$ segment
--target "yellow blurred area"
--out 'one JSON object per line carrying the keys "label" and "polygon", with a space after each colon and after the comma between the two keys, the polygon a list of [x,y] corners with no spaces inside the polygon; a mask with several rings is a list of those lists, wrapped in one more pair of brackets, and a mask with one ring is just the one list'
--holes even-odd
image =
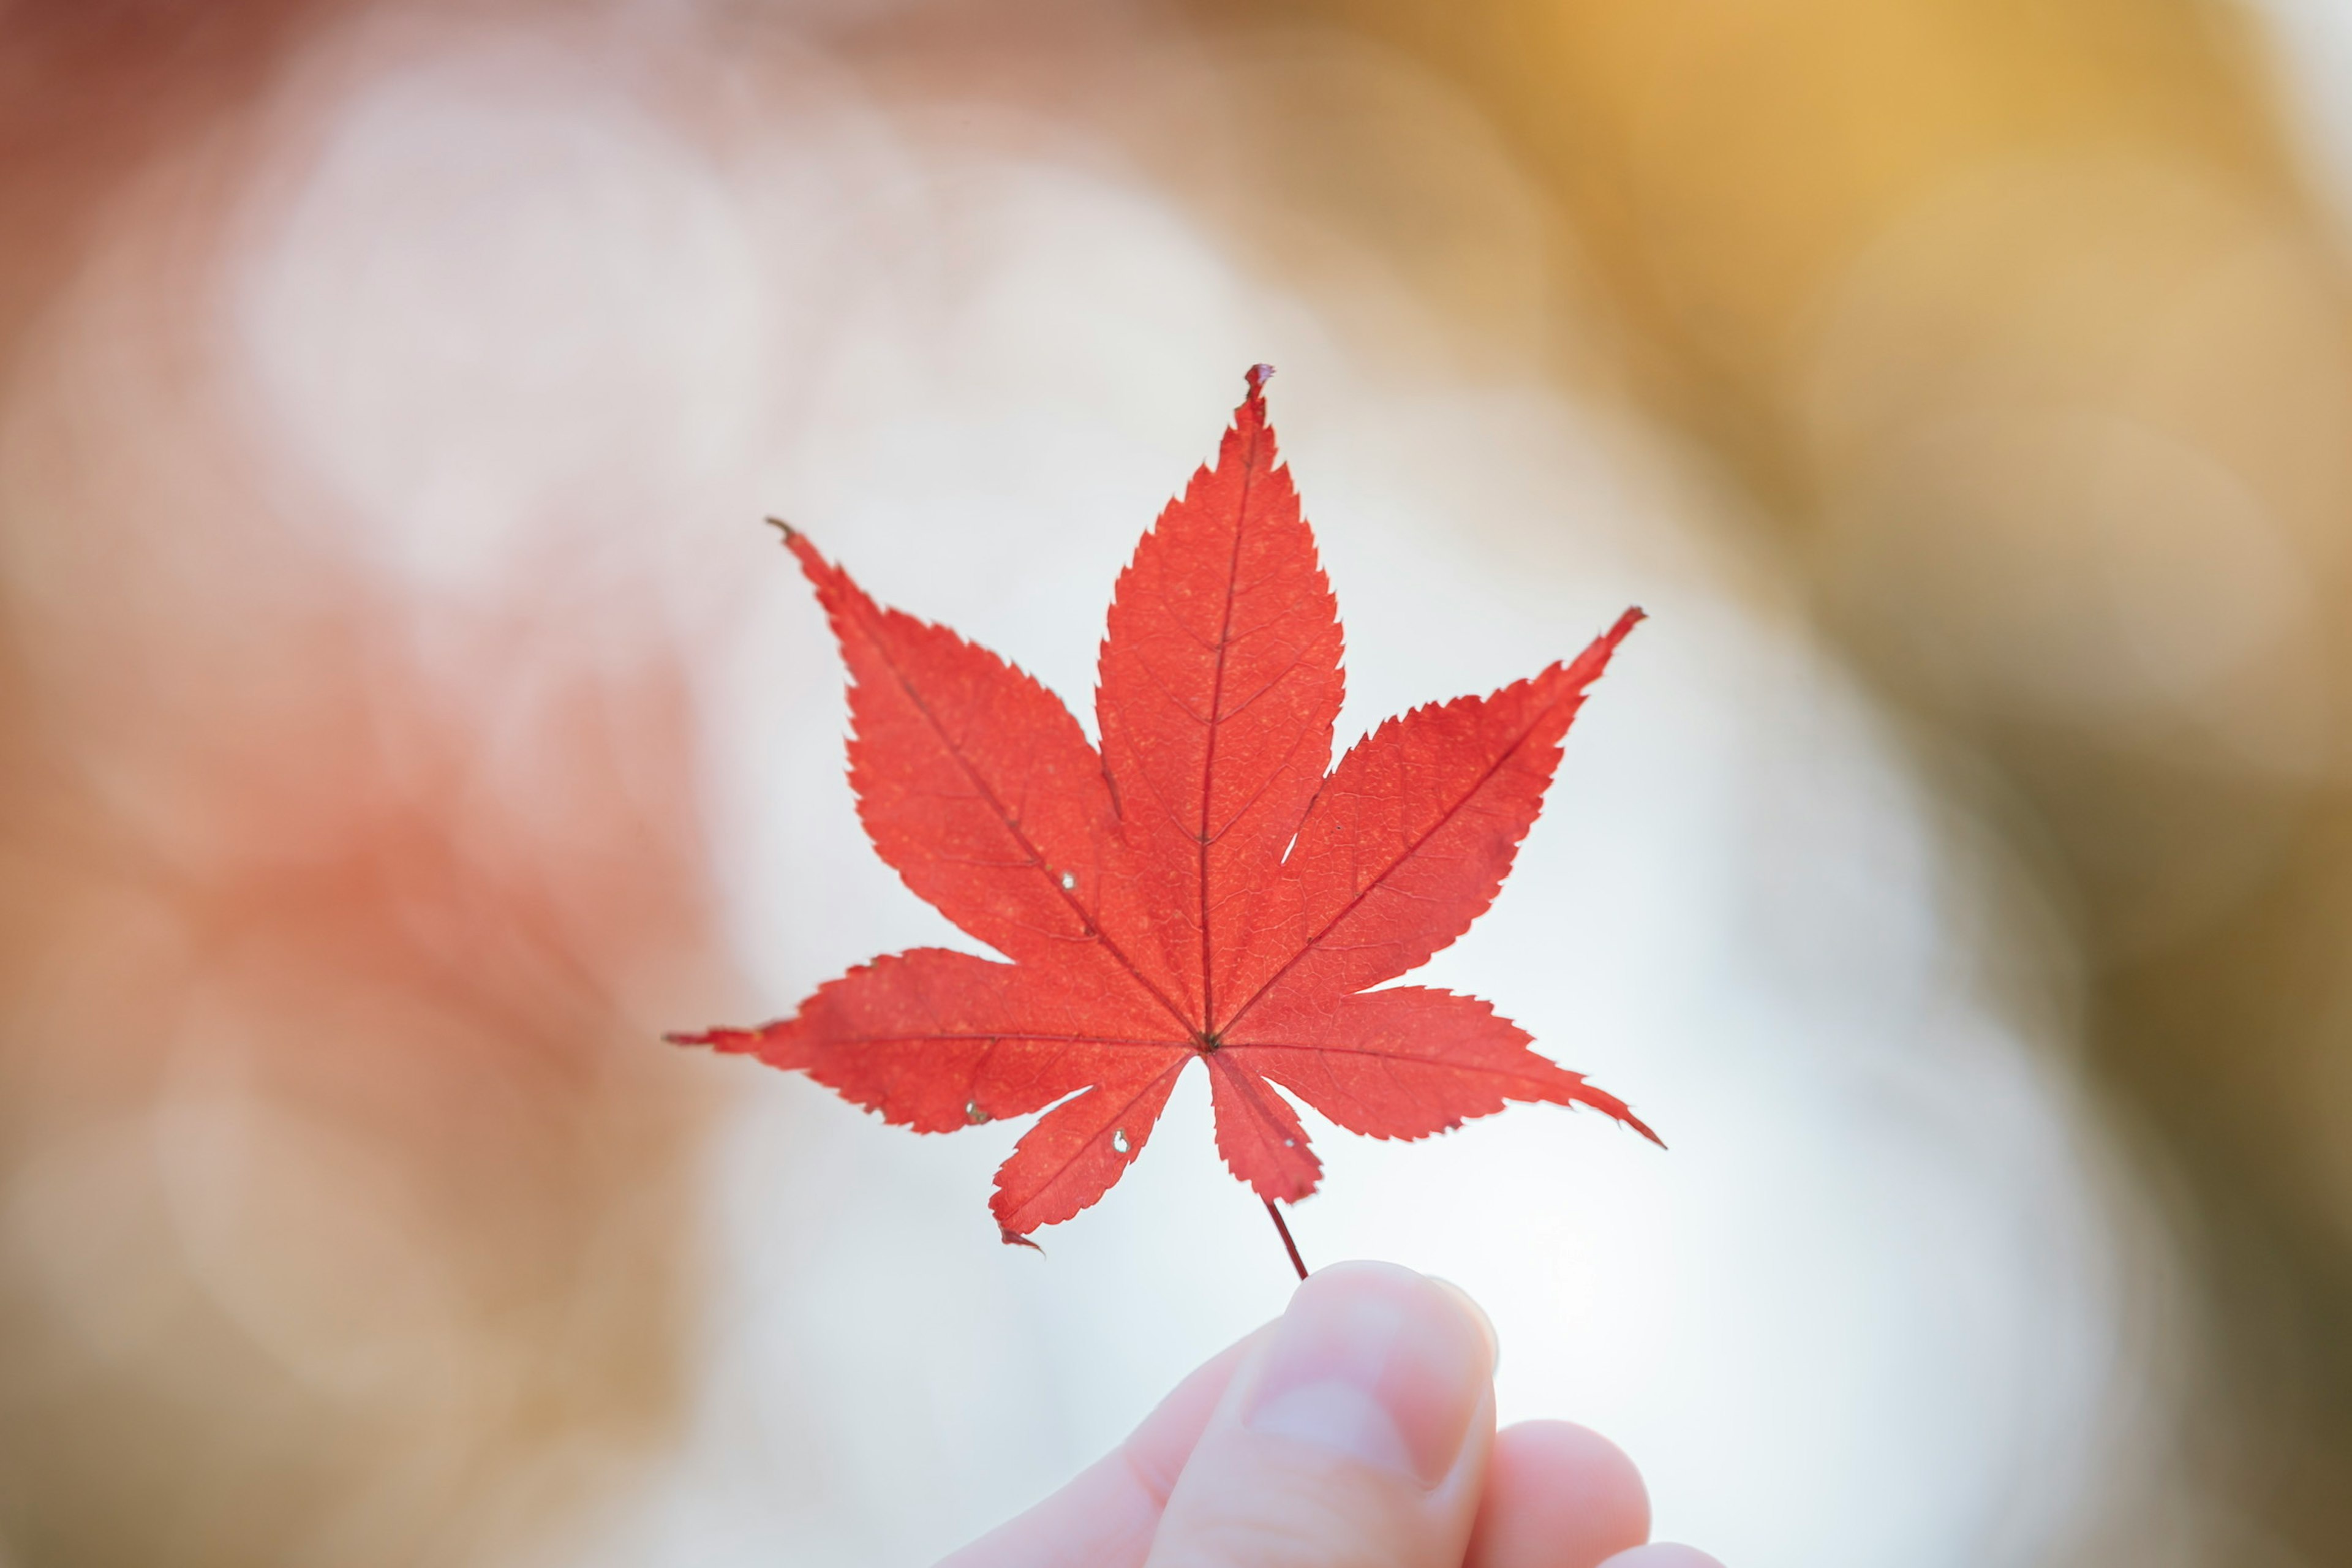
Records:
{"label": "yellow blurred area", "polygon": [[[1621,339],[1632,391],[1728,473],[1807,581],[1814,612],[1908,723],[1924,765],[2030,855],[2088,971],[2088,1060],[2175,1199],[2200,1267],[2212,1358],[2194,1402],[2194,1457],[2254,1522],[2210,1561],[2331,1563],[2352,1553],[2352,1057],[2344,976],[2351,943],[2346,605],[2352,529],[2352,366],[2342,242],[2323,191],[2326,150],[2295,146],[2277,58],[2313,42],[2256,9],[2183,0],[1787,0],[1775,4],[1511,4],[1448,7],[1337,1],[1285,9],[1369,32],[1442,73],[1488,110],[1561,207]],[[2306,79],[2323,102],[2347,90],[2336,54]]]}
{"label": "yellow blurred area", "polygon": [[[1998,928],[1928,926],[2059,1086],[2034,1102],[2094,1152],[2046,1212],[2108,1215],[2118,1304],[2065,1363],[2006,1369],[2074,1423],[2056,1523],[1997,1489],[1890,1504],[1880,1539],[2069,1568],[2323,1568],[2352,1560],[2352,332],[2326,121],[2291,95],[2352,90],[2281,59],[2352,30],[2306,8],[2140,0],[1202,0],[1164,7],[1041,4],[24,0],[0,12],[0,1566],[852,1562],[902,1510],[880,1481],[898,1447],[828,1427],[822,1341],[734,1358],[719,1210],[839,1203],[829,1102],[783,1116],[784,1173],[728,1166],[732,1081],[654,1044],[660,1030],[745,1013],[871,942],[814,881],[746,914],[733,879],[776,858],[719,833],[734,789],[816,821],[790,780],[838,774],[835,677],[818,643],[760,644],[788,760],[725,784],[738,629],[805,608],[715,543],[772,506],[830,505],[882,571],[1056,627],[1062,571],[1096,595],[1148,509],[1102,521],[1130,468],[1172,487],[1217,411],[1155,385],[1196,324],[1294,345],[1310,387],[1363,382],[1362,429],[1454,432],[1489,488],[1427,461],[1470,595],[1615,556],[1559,521],[1565,426],[1626,471],[1625,581],[1748,616],[1715,669],[1820,663],[1886,747],[1949,876],[1854,854],[1839,869],[1925,921],[1980,871]],[[617,1528],[699,1433],[762,1466],[811,1529]],[[909,1372],[904,1406],[1013,1436],[1081,1399],[1022,1375],[950,1384]],[[1341,591],[1435,570],[1349,548],[1318,489],[1353,437],[1310,423],[1306,491]],[[958,564],[964,497],[1086,565]],[[1909,1124],[1859,1069],[1833,1110],[1861,1171]],[[1995,1249],[2008,1302],[2111,1263]],[[1953,1124],[1973,1120],[1978,1081],[1883,1037]],[[764,1376],[786,1415],[741,1442],[716,1386]],[[1024,507],[1064,446],[1093,534]],[[823,1256],[877,1276],[916,1245],[863,1233]],[[1759,1563],[1814,1562],[1797,1512],[1759,1531]],[[777,1293],[857,1327],[795,1254]],[[1903,1351],[1904,1313],[1838,1300],[1868,1335]],[[1349,639],[1375,689],[1401,616]],[[941,1260],[926,1295],[1000,1300]],[[1996,1470],[2009,1426],[1949,1438]],[[1737,961],[1676,983],[1741,995]],[[1811,734],[1811,696],[1757,721]]]}

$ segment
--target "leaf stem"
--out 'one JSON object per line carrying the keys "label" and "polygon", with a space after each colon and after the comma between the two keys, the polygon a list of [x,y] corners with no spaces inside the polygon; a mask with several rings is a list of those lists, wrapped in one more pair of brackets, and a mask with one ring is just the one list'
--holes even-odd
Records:
{"label": "leaf stem", "polygon": [[1300,1280],[1305,1281],[1308,1276],[1307,1268],[1286,1225],[1272,1199],[1264,1199],[1265,1206],[1279,1235],[1289,1258]]}

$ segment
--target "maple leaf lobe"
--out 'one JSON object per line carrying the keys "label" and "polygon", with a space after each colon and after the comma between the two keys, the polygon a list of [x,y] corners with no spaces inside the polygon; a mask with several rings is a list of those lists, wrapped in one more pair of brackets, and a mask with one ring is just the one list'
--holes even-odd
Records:
{"label": "maple leaf lobe", "polygon": [[1096,700],[1103,763],[1119,804],[1122,840],[1149,909],[1160,961],[1196,1041],[1218,1030],[1219,1004],[1244,948],[1230,939],[1252,922],[1265,880],[1323,780],[1344,687],[1339,614],[1287,470],[1282,466],[1255,374],[1250,392],[1223,437],[1215,464],[1202,467],[1141,539],[1118,579],[1100,649]]}
{"label": "maple leaf lobe", "polygon": [[772,518],[827,614],[849,676],[849,775],[866,835],[908,887],[1006,962],[931,948],[883,956],[819,987],[790,1017],[759,1027],[668,1037],[803,1072],[895,1124],[938,1132],[1043,1111],[998,1172],[991,1206],[1008,1242],[1091,1206],[1139,1155],[1180,1075],[1196,1058],[1208,1070],[1219,1154],[1266,1201],[1297,1201],[1316,1190],[1322,1170],[1290,1096],[1352,1131],[1418,1139],[1520,1100],[1588,1105],[1656,1140],[1623,1103],[1531,1050],[1529,1036],[1480,1000],[1416,986],[1373,990],[1453,942],[1492,901],[1540,806],[1578,708],[1642,612],[1632,609],[1576,658],[1493,693],[1422,707],[1383,722],[1331,765],[1332,731],[1344,693],[1339,613],[1263,403],[1271,366],[1256,365],[1218,451],[1147,531],[1119,576],[1097,658],[1097,751],[1059,700],[1016,667],[945,628],[879,605],[799,531]]}

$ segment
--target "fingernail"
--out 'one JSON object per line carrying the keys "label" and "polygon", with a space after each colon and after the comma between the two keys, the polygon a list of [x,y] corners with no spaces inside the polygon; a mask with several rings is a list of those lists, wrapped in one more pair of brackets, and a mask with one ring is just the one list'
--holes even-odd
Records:
{"label": "fingernail", "polygon": [[1433,1486],[1444,1479],[1459,1454],[1487,1384],[1491,1361],[1486,1331],[1447,1289],[1410,1270],[1381,1264],[1348,1264],[1322,1270],[1300,1287],[1277,1327],[1243,1420],[1250,1429],[1309,1444]]}
{"label": "fingernail", "polygon": [[1437,1276],[1428,1276],[1429,1280],[1453,1298],[1459,1309],[1470,1317],[1480,1331],[1487,1350],[1487,1373],[1491,1379],[1499,1369],[1500,1346],[1498,1335],[1488,1314],[1465,1289],[1452,1281]]}

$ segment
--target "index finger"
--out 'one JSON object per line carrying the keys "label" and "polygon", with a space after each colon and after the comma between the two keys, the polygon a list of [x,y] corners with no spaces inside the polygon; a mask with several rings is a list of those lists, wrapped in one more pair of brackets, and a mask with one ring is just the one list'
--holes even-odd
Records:
{"label": "index finger", "polygon": [[1188,1375],[1118,1447],[1036,1506],[942,1561],[937,1568],[1139,1568],[1145,1559],[1171,1491],[1242,1359],[1267,1331],[1262,1328],[1232,1345]]}

